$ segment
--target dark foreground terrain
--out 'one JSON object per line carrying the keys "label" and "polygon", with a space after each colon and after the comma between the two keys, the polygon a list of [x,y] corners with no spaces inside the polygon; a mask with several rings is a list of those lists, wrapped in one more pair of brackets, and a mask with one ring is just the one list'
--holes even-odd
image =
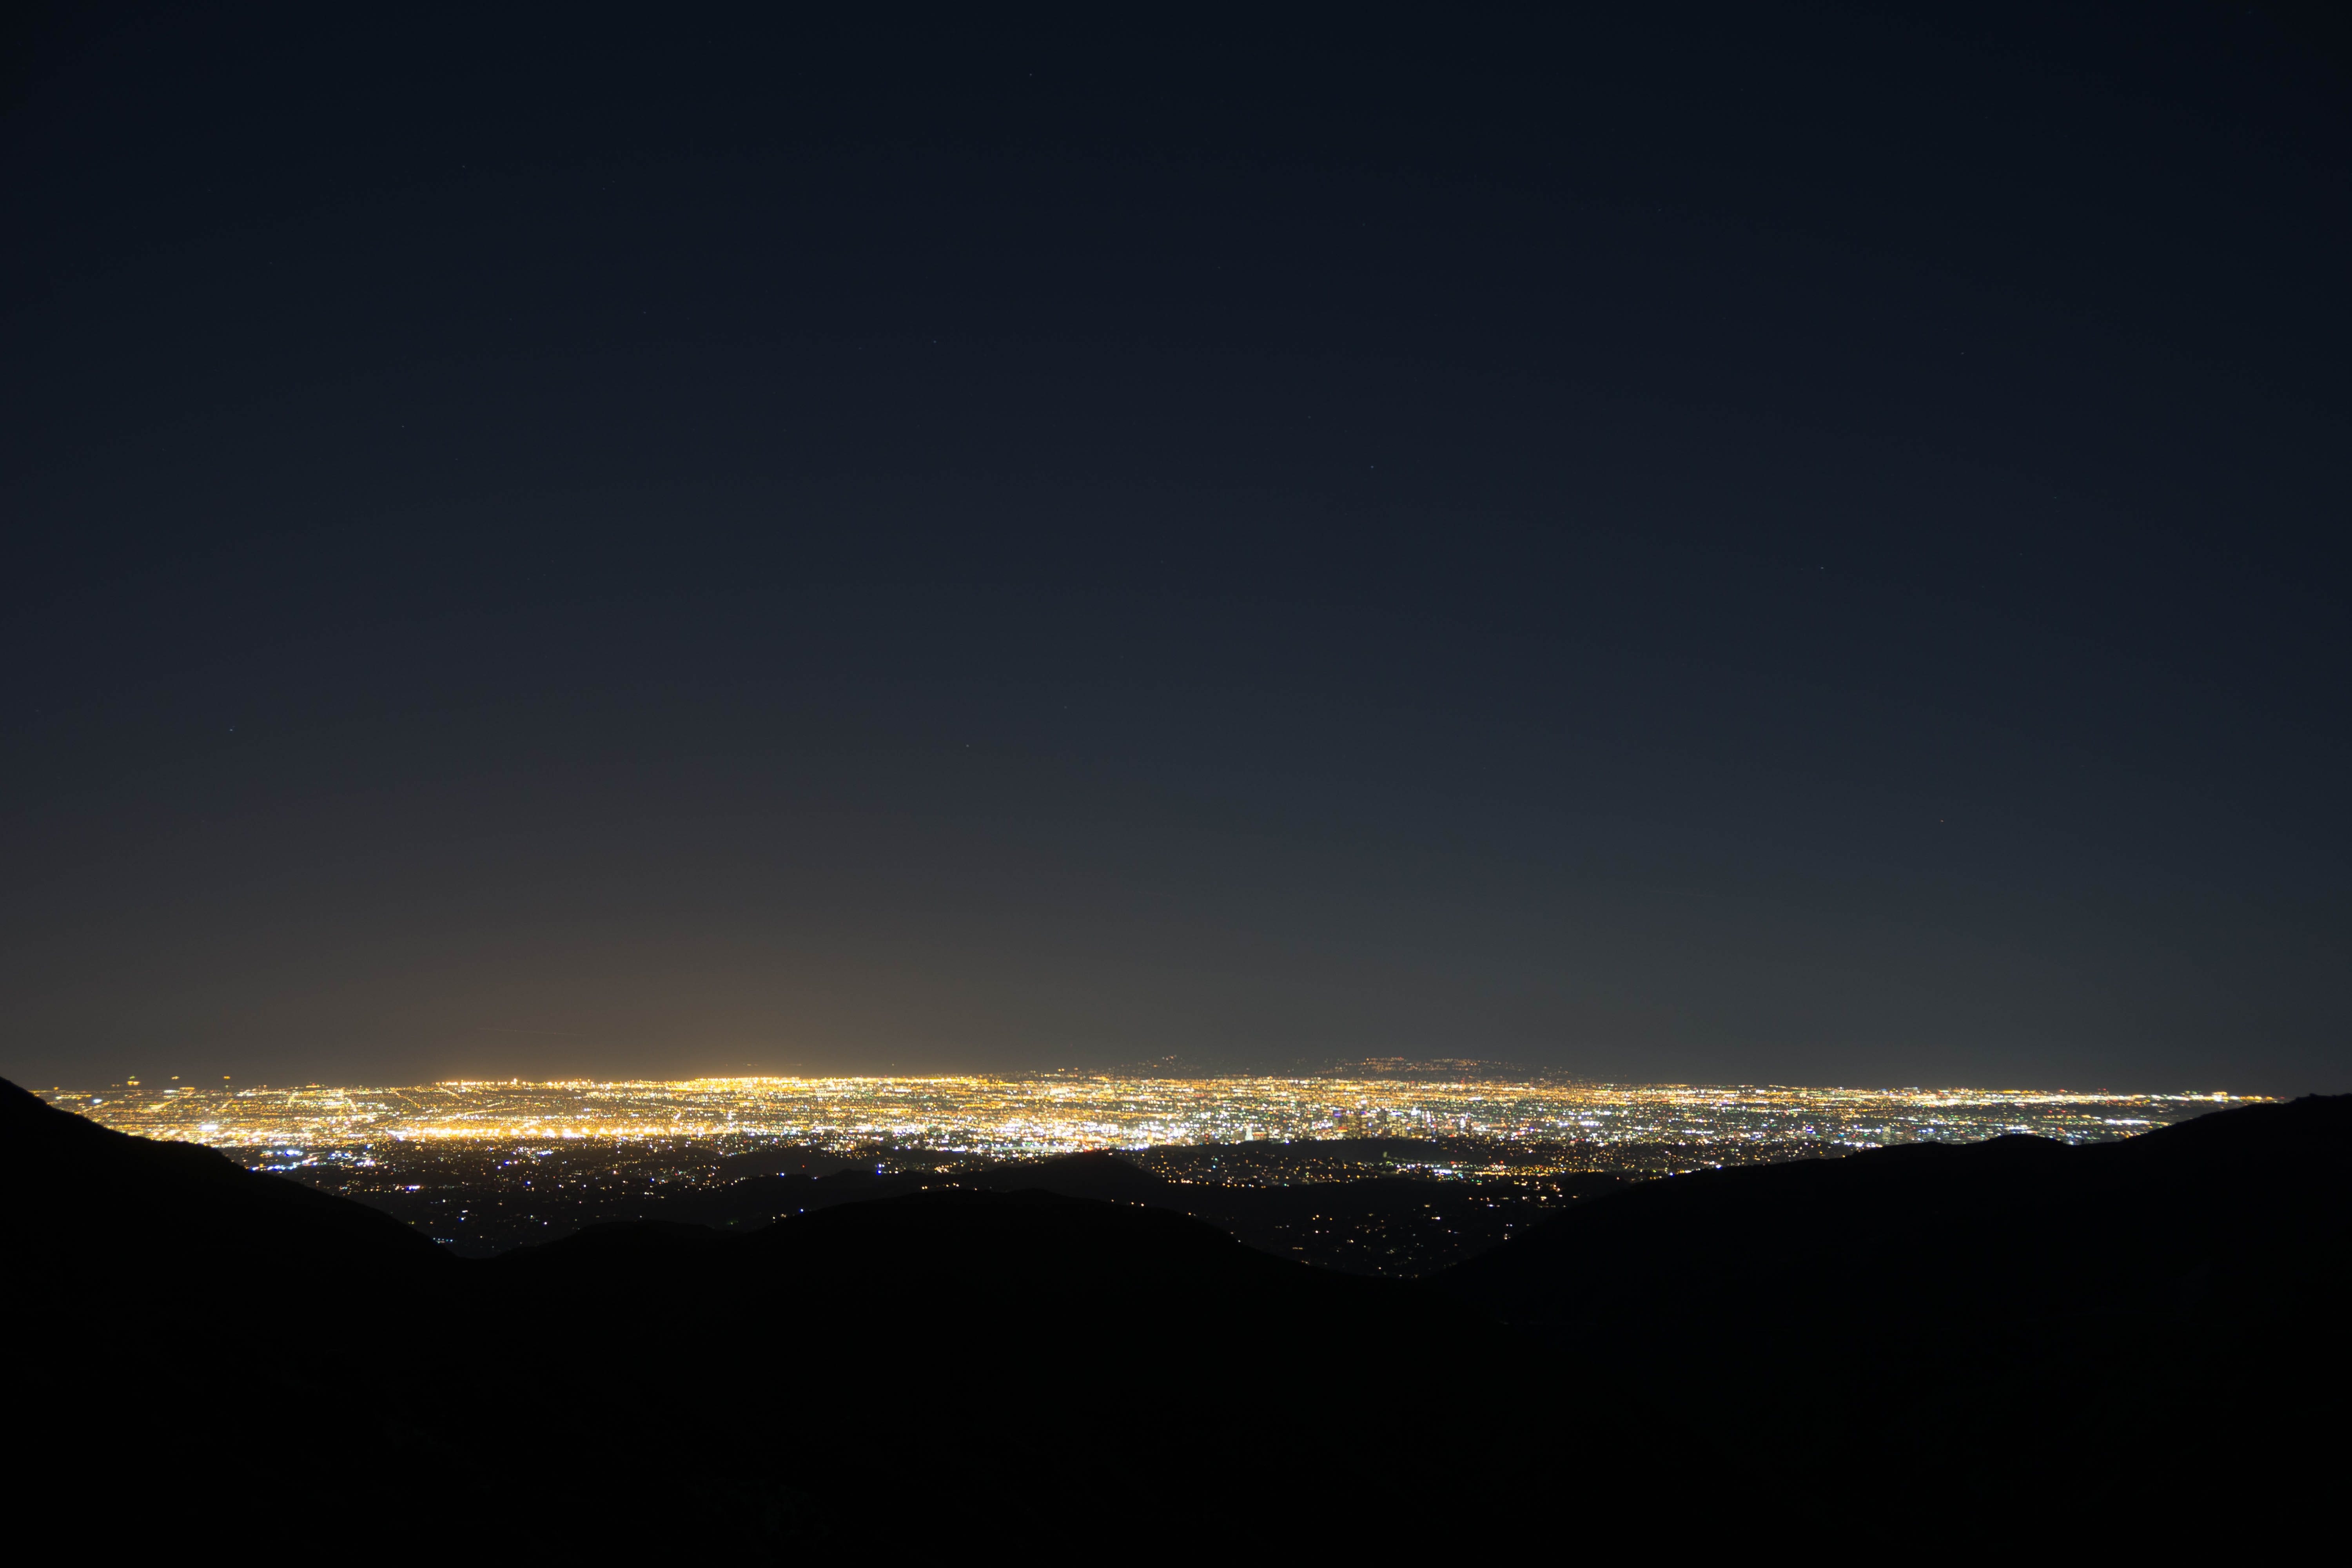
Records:
{"label": "dark foreground terrain", "polygon": [[125,1138],[0,1085],[11,1429],[20,1439],[12,1504],[24,1530],[53,1519],[95,1543],[263,1538],[305,1552],[723,1555],[755,1560],[1022,1544],[1060,1555],[1414,1545],[1562,1556],[1600,1542],[1787,1542],[1998,1551],[2030,1539],[2120,1543],[2164,1531],[2253,1542],[2332,1503],[2342,1460],[2352,1097],[2221,1112],[2119,1144],[2074,1148],[2027,1140],[1920,1147],[1642,1183],[1571,1205],[1521,1237],[1423,1282],[1352,1276],[1245,1247],[1219,1227],[1152,1203],[1147,1174],[1099,1163],[1058,1174],[1097,1196],[953,1185],[816,1208],[757,1228],[656,1223],[606,1226],[487,1262],[458,1259],[389,1215],[188,1147]]}
{"label": "dark foreground terrain", "polygon": [[1205,1220],[1258,1249],[1348,1272],[1410,1279],[1430,1274],[1500,1244],[1565,1205],[1640,1179],[1591,1172],[1455,1181],[1371,1172],[1404,1154],[1428,1160],[1446,1151],[1429,1140],[1321,1140],[1218,1145],[1214,1150],[1153,1149],[1131,1157],[1090,1153],[1006,1164],[930,1151],[887,1152],[862,1160],[820,1150],[780,1145],[736,1153],[592,1143],[484,1149],[426,1145],[381,1150],[364,1165],[320,1165],[289,1170],[291,1178],[381,1209],[467,1258],[494,1258],[518,1246],[561,1239],[601,1222],[656,1220],[741,1231],[816,1210],[953,1186],[1007,1192],[1039,1191],[1170,1209]]}

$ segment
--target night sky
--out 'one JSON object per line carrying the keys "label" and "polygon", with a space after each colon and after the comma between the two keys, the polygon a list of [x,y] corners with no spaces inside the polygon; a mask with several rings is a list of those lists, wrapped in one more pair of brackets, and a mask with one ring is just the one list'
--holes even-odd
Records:
{"label": "night sky", "polygon": [[1284,1071],[1372,1056],[1477,1058],[1608,1079],[2291,1092],[2352,1089],[2352,54],[2319,7],[1969,5],[1402,9],[794,13],[227,6],[58,10],[16,25],[0,150],[0,1073],[46,1089],[148,1076],[270,1080],[1081,1067]]}

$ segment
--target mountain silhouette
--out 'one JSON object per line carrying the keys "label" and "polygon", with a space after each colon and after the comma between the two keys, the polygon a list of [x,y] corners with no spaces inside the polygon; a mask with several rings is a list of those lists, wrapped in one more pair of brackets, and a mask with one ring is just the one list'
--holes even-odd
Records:
{"label": "mountain silhouette", "polygon": [[2332,1485],[2352,1163],[2352,1098],[2229,1110],[2119,1143],[2074,1148],[2021,1137],[1703,1173],[1605,1192],[1426,1283],[1352,1276],[1271,1255],[1162,1199],[1190,1194],[1113,1155],[1082,1155],[883,1193],[868,1173],[759,1179],[872,1194],[750,1228],[657,1222],[604,1225],[486,1261],[458,1261],[376,1211],[240,1169],[208,1151],[112,1134],[0,1085],[12,1417],[33,1442],[26,1494],[138,1541],[242,1507],[320,1536],[408,1508],[480,1552],[711,1552],[760,1558],[887,1538],[939,1549],[985,1538],[1127,1540],[1144,1521],[1154,1543],[1318,1548],[1510,1541],[1571,1509],[1589,1542],[1617,1538],[1610,1521],[1669,1521],[1684,1539],[1776,1517],[1797,1498],[1833,1498],[1841,1521],[1878,1529],[1977,1497],[2025,1521],[2058,1495],[2076,1512],[2280,1496]]}
{"label": "mountain silhouette", "polygon": [[[0,1247],[17,1260],[8,1330],[21,1352],[14,1408],[48,1440],[28,1483],[124,1531],[157,1530],[223,1496],[268,1497],[280,1527],[330,1531],[383,1507],[375,1468],[388,1451],[440,1479],[436,1518],[510,1550],[656,1550],[677,1538],[681,1509],[712,1548],[767,1551],[783,1540],[843,1539],[850,1520],[878,1512],[903,1533],[1012,1506],[1094,1525],[1222,1487],[1234,1425],[1298,1445],[1285,1468],[1301,1487],[1328,1493],[1386,1447],[1388,1422],[1433,1424],[1462,1405],[1497,1331],[1474,1310],[1422,1285],[1337,1275],[1249,1248],[1209,1223],[1129,1202],[948,1186],[840,1204],[746,1232],[663,1221],[604,1225],[486,1262],[458,1261],[376,1210],[239,1169],[212,1152],[124,1137],[54,1110],[12,1088],[6,1146],[11,1176],[42,1173],[0,1226]],[[225,1409],[300,1436],[216,1442],[192,1413]],[[1219,1516],[1276,1530],[1286,1500],[1256,1489],[1218,1503]],[[1364,1376],[1367,1365],[1439,1357],[1402,1390]],[[919,1480],[901,1474],[915,1442],[929,1446]],[[873,1191],[845,1174],[788,1183]],[[1085,1434],[1118,1423],[1117,1444]]]}
{"label": "mountain silhouette", "polygon": [[7,1196],[0,1239],[6,1285],[0,1307],[9,1353],[5,1391],[21,1498],[38,1497],[58,1519],[85,1518],[133,1541],[221,1498],[275,1494],[290,1527],[327,1526],[341,1510],[368,1504],[373,1487],[339,1446],[261,1444],[249,1436],[254,1419],[313,1423],[355,1394],[369,1424],[381,1420],[387,1394],[383,1346],[390,1336],[428,1316],[457,1266],[425,1237],[373,1209],[279,1177],[252,1173],[208,1148],[131,1137],[53,1108],[16,1085],[0,1079],[0,1178]]}
{"label": "mountain silhouette", "polygon": [[[1095,1151],[950,1172],[845,1170],[821,1177],[761,1175],[647,1202],[641,1193],[631,1203],[638,1217],[679,1220],[729,1229],[757,1228],[782,1217],[949,1185],[1003,1193],[1034,1191],[1110,1203],[1170,1209],[1203,1219],[1258,1249],[1349,1272],[1403,1278],[1419,1276],[1498,1244],[1557,1206],[1625,1184],[1619,1175],[1591,1173],[1523,1180],[1450,1181],[1393,1176],[1256,1185],[1171,1180],[1118,1152]],[[482,1210],[498,1201],[494,1194],[476,1194],[463,1200]],[[542,1196],[532,1200],[533,1215],[547,1214],[554,1205]]]}
{"label": "mountain silhouette", "polygon": [[15,1084],[0,1079],[0,1175],[9,1193],[8,1246],[33,1279],[54,1276],[59,1268],[114,1274],[143,1291],[258,1271],[292,1271],[353,1280],[394,1276],[446,1262],[428,1240],[374,1210],[283,1178],[253,1173],[217,1152],[194,1144],[134,1138],[56,1109]]}
{"label": "mountain silhouette", "polygon": [[[2352,1095],[2223,1110],[2118,1142],[2074,1146],[2018,1135],[1968,1145],[1911,1144],[1824,1160],[1706,1172],[1634,1186],[1561,1212],[1528,1235],[1437,1276],[1439,1287],[1562,1352],[1586,1355],[1612,1392],[1696,1403],[1724,1428],[1774,1431],[1750,1463],[1798,1478],[1834,1454],[1848,1471],[1923,1497],[1958,1472],[2020,1485],[2061,1473],[2091,1494],[2161,1494],[2167,1484],[2273,1483],[2306,1465],[2306,1408],[2347,1392],[2336,1345],[2352,1275]],[[1858,1420],[1874,1424],[1865,1446],[1842,1435]]]}
{"label": "mountain silhouette", "polygon": [[2307,1300],[2344,1259],[2321,1239],[2352,1215],[2352,1095],[2221,1111],[2118,1142],[2074,1146],[2019,1135],[1969,1144],[1906,1144],[1825,1160],[1724,1169],[1640,1184],[1559,1214],[1519,1240],[1447,1271],[1444,1288],[1508,1321],[1556,1332],[1703,1331],[1734,1337],[1774,1332],[1782,1322],[1838,1322],[1843,1331],[1993,1311],[2013,1318],[2088,1312],[2209,1316],[2240,1282],[2281,1307]]}

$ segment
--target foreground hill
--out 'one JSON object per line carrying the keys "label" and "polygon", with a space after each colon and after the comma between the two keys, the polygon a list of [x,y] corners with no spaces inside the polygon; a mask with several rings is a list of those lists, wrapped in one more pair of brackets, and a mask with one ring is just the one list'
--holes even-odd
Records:
{"label": "foreground hill", "polygon": [[152,1298],[156,1291],[192,1298],[229,1282],[275,1276],[357,1286],[436,1269],[447,1262],[429,1241],[373,1209],[278,1177],[257,1174],[205,1147],[134,1138],[59,1110],[13,1083],[0,1079],[0,1181],[7,1193],[6,1248],[20,1282],[14,1304],[20,1312],[58,1289],[79,1310],[113,1287]]}
{"label": "foreground hill", "polygon": [[[1968,1145],[1904,1145],[1837,1159],[1708,1172],[1633,1187],[1560,1212],[1530,1234],[1439,1275],[1440,1288],[1620,1379],[1710,1411],[1721,1429],[1769,1429],[1800,1466],[1823,1454],[1930,1489],[1958,1467],[2116,1485],[2177,1469],[2184,1480],[2292,1469],[2317,1453],[2301,1447],[2307,1412],[2347,1392],[2339,1347],[2352,1284],[2352,1095],[2219,1111],[2121,1142],[2074,1147],[2021,1136]],[[1832,1434],[1855,1422],[1874,1424],[1866,1451],[1853,1451]]]}
{"label": "foreground hill", "polygon": [[193,1519],[252,1518],[322,1544],[429,1521],[434,1541],[534,1555],[695,1552],[768,1560],[881,1539],[940,1548],[992,1539],[1310,1546],[1511,1540],[1570,1521],[1583,1542],[1668,1522],[1684,1541],[1805,1508],[1879,1531],[1947,1514],[1956,1497],[2018,1523],[2063,1496],[2074,1524],[2157,1516],[2183,1496],[2242,1531],[2333,1483],[2352,1155],[2346,1100],[2228,1111],[2120,1145],[2075,1149],[2021,1139],[1708,1173],[1602,1194],[1430,1284],[1347,1276],[1265,1254],[1163,1205],[1149,1174],[1089,1162],[1045,1174],[1106,1197],[947,1187],[819,1208],[751,1231],[660,1223],[604,1226],[484,1263],[453,1260],[373,1210],[246,1173],[205,1152],[108,1133],[1,1091],[11,1422],[37,1437],[21,1491],[124,1541],[169,1541]]}
{"label": "foreground hill", "polygon": [[1724,1169],[1642,1184],[1559,1213],[1517,1241],[1447,1271],[1445,1288],[1506,1320],[1562,1334],[1706,1332],[1748,1338],[1825,1322],[1853,1332],[1899,1307],[1909,1322],[1958,1316],[2053,1317],[2088,1312],[2183,1321],[2310,1310],[2341,1279],[2352,1215],[2352,1095],[2221,1111],[2120,1142],[2074,1146],[2018,1135],[1971,1144],[1907,1144],[1829,1160]]}
{"label": "foreground hill", "polygon": [[561,1238],[594,1224],[649,1219],[743,1231],[793,1215],[950,1185],[1006,1192],[1031,1190],[1179,1210],[1210,1221],[1255,1247],[1346,1272],[1419,1278],[1506,1240],[1560,1205],[1621,1185],[1625,1178],[1596,1172],[1469,1180],[1364,1174],[1381,1159],[1433,1163],[1448,1145],[1436,1140],[1331,1140],[1218,1146],[1209,1152],[1157,1149],[1137,1155],[1090,1152],[992,1166],[975,1158],[921,1154],[859,1161],[789,1145],[705,1157],[666,1149],[657,1154],[594,1143],[489,1152],[428,1143],[379,1149],[363,1167],[328,1162],[299,1169],[295,1178],[383,1210],[469,1259]]}
{"label": "foreground hill", "polygon": [[1563,1205],[1625,1184],[1620,1176],[1591,1173],[1524,1179],[1445,1181],[1397,1176],[1258,1186],[1170,1180],[1119,1154],[1095,1152],[944,1173],[845,1172],[823,1177],[764,1176],[744,1179],[719,1191],[675,1199],[647,1215],[727,1228],[755,1226],[786,1215],[943,1186],[1006,1193],[1032,1191],[1178,1212],[1202,1219],[1257,1249],[1349,1273],[1415,1278],[1498,1244]]}
{"label": "foreground hill", "polygon": [[53,1108],[14,1084],[0,1079],[0,1324],[6,1357],[0,1394],[16,1450],[11,1477],[21,1519],[82,1520],[115,1542],[132,1543],[184,1527],[205,1501],[274,1495],[292,1525],[355,1500],[345,1448],[257,1440],[270,1422],[350,1421],[352,1399],[373,1425],[385,1415],[383,1363],[388,1327],[419,1321],[445,1294],[458,1267],[428,1240],[377,1211],[281,1178],[252,1173],[207,1148],[129,1137]]}
{"label": "foreground hill", "polygon": [[[24,1096],[1,1128],[15,1201],[0,1215],[0,1250],[13,1261],[6,1324],[12,1421],[47,1437],[22,1480],[58,1510],[105,1521],[114,1540],[159,1539],[232,1505],[310,1540],[337,1541],[390,1507],[389,1483],[426,1508],[436,1526],[516,1551],[667,1551],[684,1536],[708,1551],[763,1552],[810,1536],[842,1542],[885,1521],[894,1538],[946,1539],[978,1517],[1013,1526],[1104,1529],[1145,1511],[1221,1528],[1277,1529],[1294,1494],[1337,1500],[1361,1493],[1400,1426],[1427,1431],[1475,1402],[1496,1331],[1475,1312],[1423,1286],[1337,1275],[1247,1248],[1216,1227],[1168,1210],[1034,1192],[932,1191],[827,1208],[746,1233],[658,1222],[604,1226],[487,1262],[461,1262],[374,1209],[240,1169],[209,1152],[112,1134]],[[1270,1441],[1285,1451],[1275,1470],[1235,1473],[1235,1460]]]}

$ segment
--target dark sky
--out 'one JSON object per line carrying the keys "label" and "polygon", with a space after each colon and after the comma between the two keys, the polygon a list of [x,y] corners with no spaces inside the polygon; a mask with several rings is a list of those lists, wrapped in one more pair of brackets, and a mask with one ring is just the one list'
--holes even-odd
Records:
{"label": "dark sky", "polygon": [[1564,8],[932,12],[858,6],[851,22],[669,8],[62,7],[16,31],[0,156],[0,1073],[45,1087],[172,1074],[268,1079],[1180,1064],[1272,1069],[1372,1055],[1482,1057],[1617,1079],[2352,1090],[2347,520],[2352,518],[2352,102],[2342,32],[2316,10],[2192,5]]}

